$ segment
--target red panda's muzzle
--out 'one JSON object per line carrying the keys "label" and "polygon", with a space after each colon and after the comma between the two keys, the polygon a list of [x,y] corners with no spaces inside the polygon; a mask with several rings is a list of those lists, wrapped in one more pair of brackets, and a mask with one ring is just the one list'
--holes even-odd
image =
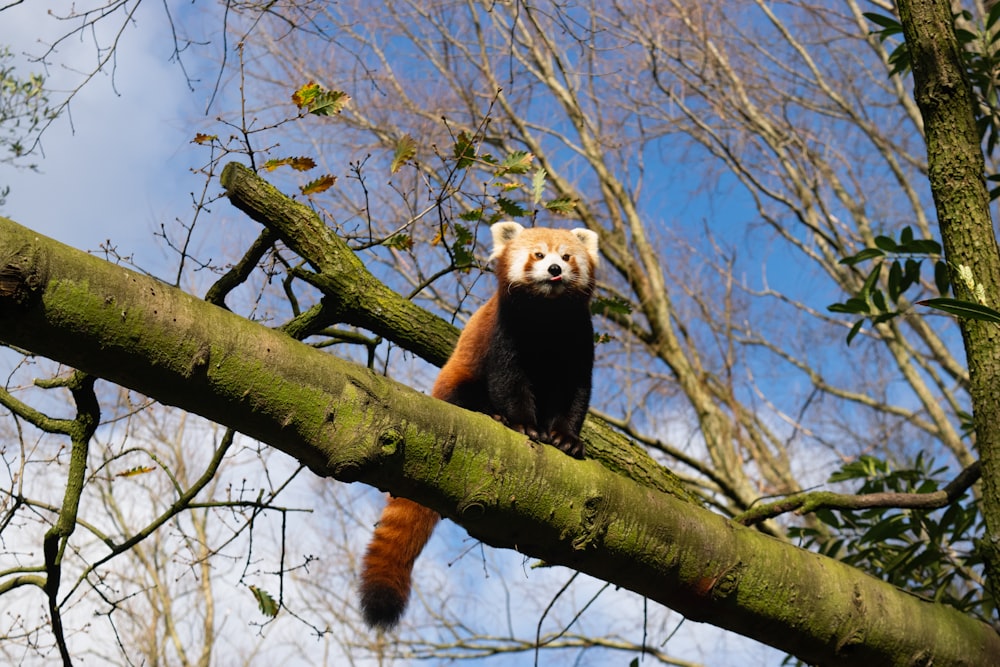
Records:
{"label": "red panda's muzzle", "polygon": [[550,299],[562,298],[567,292],[589,297],[590,291],[586,275],[581,275],[581,271],[577,264],[581,258],[572,259],[565,250],[544,252],[540,250],[529,252],[530,248],[514,252],[509,249],[509,254],[502,257],[497,266],[503,285],[506,278],[505,291],[520,290],[539,298]]}

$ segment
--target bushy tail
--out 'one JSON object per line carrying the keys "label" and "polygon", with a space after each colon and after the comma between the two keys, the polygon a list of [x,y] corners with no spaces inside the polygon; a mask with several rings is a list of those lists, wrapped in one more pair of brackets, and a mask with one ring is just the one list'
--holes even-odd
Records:
{"label": "bushy tail", "polygon": [[406,607],[410,595],[412,570],[415,560],[429,539],[440,516],[434,511],[407,499],[390,496],[364,557],[360,589],[363,618],[370,627],[390,629],[397,624]]}

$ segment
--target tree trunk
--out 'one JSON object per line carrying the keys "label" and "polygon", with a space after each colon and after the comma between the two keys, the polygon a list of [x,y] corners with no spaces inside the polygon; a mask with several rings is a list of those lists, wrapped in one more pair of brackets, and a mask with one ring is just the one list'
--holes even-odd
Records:
{"label": "tree trunk", "polygon": [[[916,101],[924,119],[928,156],[929,178],[956,297],[1000,309],[1000,254],[989,211],[989,199],[984,176],[984,162],[974,116],[973,98],[954,31],[951,4],[946,0],[900,0],[899,10],[913,69]],[[993,323],[964,319],[960,323],[969,367],[971,395],[977,446],[982,466],[982,507],[987,531],[980,545],[986,564],[988,584],[995,600],[1000,600],[1000,327]]]}

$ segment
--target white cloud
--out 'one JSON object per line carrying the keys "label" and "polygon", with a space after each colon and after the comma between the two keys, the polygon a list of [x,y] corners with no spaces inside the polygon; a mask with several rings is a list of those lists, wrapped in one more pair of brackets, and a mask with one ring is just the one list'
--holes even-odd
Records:
{"label": "white cloud", "polygon": [[[191,91],[178,64],[169,61],[173,46],[162,5],[144,2],[120,37],[114,60],[75,96],[68,114],[57,120],[43,136],[44,155],[38,173],[0,165],[0,183],[12,187],[3,214],[28,227],[83,250],[95,250],[108,238],[125,254],[133,252],[143,265],[163,260],[152,242],[152,231],[180,216],[183,220],[191,216],[190,192],[201,189],[201,179],[190,173],[189,167],[205,160],[204,150],[189,144],[204,107],[204,94]],[[44,3],[32,2],[3,11],[4,35],[0,43],[9,45],[15,54],[40,55],[50,43],[74,26],[51,17]],[[86,32],[62,42],[46,71],[49,85],[60,90],[73,89],[96,63],[95,38]],[[107,46],[111,29],[121,26],[123,15],[113,15],[98,26],[96,42]],[[22,57],[22,75],[41,68]]]}

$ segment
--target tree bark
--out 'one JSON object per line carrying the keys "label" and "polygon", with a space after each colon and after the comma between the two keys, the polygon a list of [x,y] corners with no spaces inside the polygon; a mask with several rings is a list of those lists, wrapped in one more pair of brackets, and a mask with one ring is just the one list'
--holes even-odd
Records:
{"label": "tree bark", "polygon": [[593,575],[658,601],[693,618],[747,635],[811,662],[827,665],[993,665],[1000,654],[1000,639],[991,627],[945,606],[922,600],[843,564],[746,529],[676,497],[633,482],[591,460],[577,461],[549,447],[535,444],[486,417],[435,400],[144,276],[76,251],[0,217],[0,340],[84,370],[243,432],[291,454],[321,476],[368,483],[425,504],[465,527],[476,538]]}
{"label": "tree bark", "polygon": [[[975,121],[973,97],[955,35],[951,4],[946,0],[901,0],[898,5],[906,43],[911,57],[915,86],[914,95],[924,120],[928,155],[929,177],[955,297],[1000,309],[1000,254],[990,215],[989,198],[984,176],[984,160]],[[982,467],[982,506],[987,532],[980,544],[986,565],[988,585],[995,600],[1000,600],[1000,327],[993,323],[964,319],[960,322],[969,368],[971,397],[978,450]]]}

